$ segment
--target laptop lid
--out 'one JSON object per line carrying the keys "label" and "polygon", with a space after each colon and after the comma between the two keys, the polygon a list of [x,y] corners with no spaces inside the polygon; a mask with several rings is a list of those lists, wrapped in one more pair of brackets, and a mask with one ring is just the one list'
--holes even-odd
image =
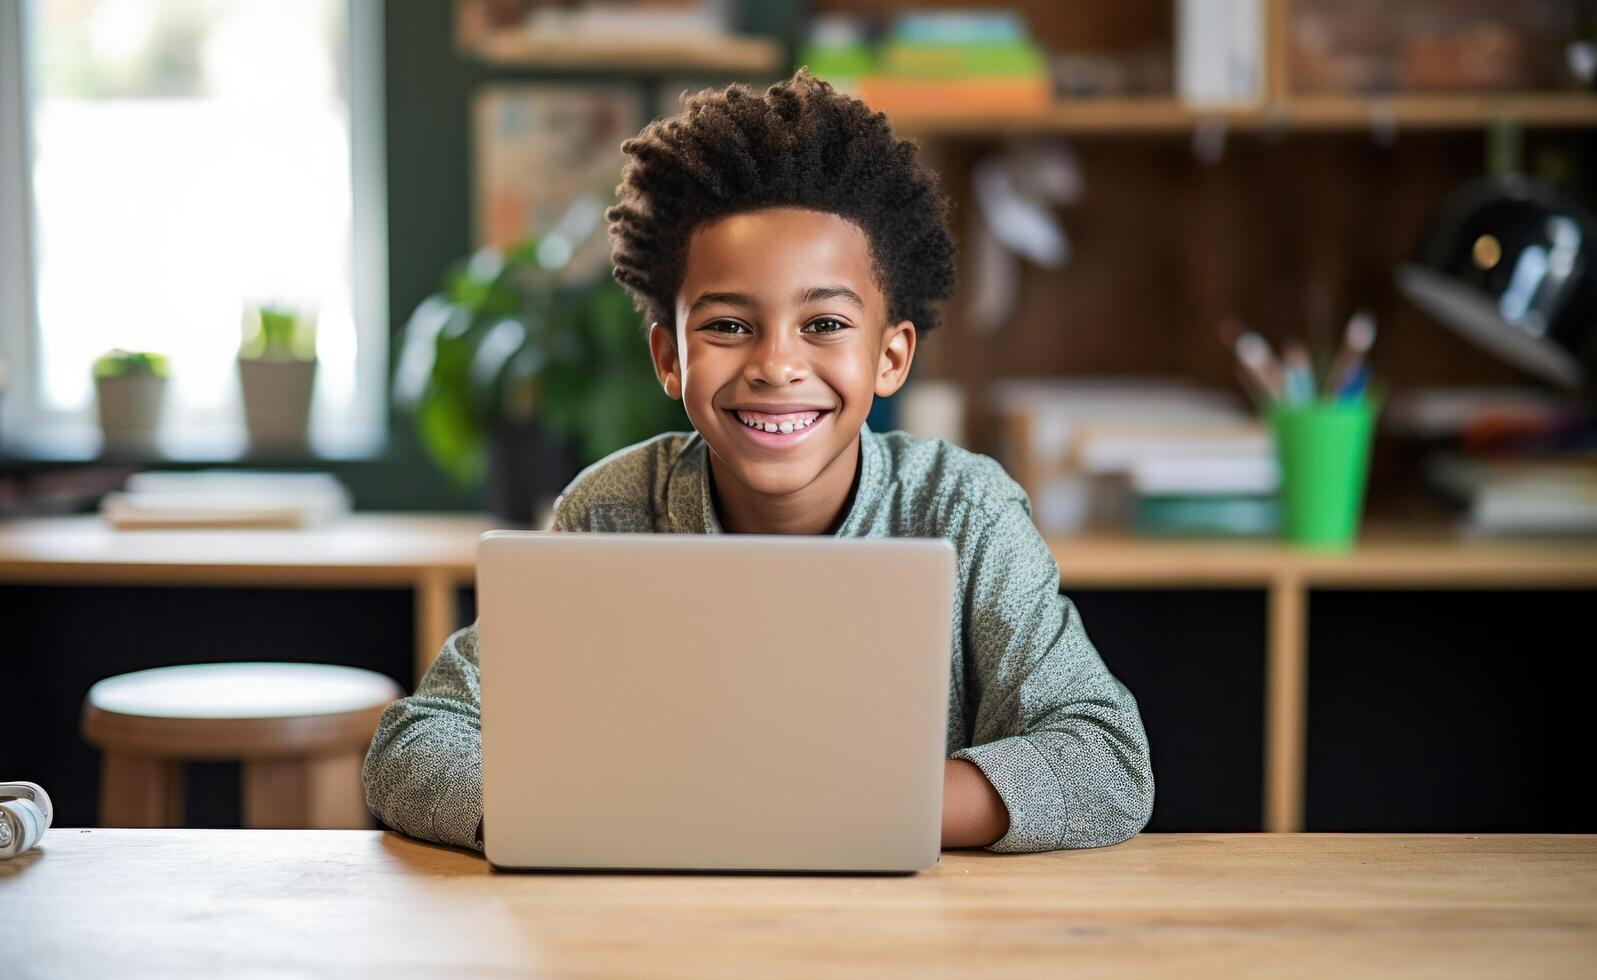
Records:
{"label": "laptop lid", "polygon": [[493,531],[480,540],[478,570],[485,850],[499,867],[912,872],[935,864],[939,856],[955,558],[945,540],[736,535],[595,534]]}

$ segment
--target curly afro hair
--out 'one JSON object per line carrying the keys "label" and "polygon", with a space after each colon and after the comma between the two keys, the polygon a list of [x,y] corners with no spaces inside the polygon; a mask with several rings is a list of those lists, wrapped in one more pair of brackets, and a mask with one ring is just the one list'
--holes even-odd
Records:
{"label": "curly afro hair", "polygon": [[837,214],[859,225],[869,240],[875,277],[887,303],[888,323],[911,320],[922,333],[937,326],[936,303],[951,296],[954,282],[954,244],[948,229],[948,204],[932,171],[918,163],[915,144],[893,137],[886,117],[802,70],[759,95],[740,84],[687,96],[678,115],[656,120],[621,147],[629,157],[615,203],[607,212],[614,278],[631,293],[640,312],[655,322],[671,325],[689,238],[699,226],[724,216],[771,207],[796,207]]}

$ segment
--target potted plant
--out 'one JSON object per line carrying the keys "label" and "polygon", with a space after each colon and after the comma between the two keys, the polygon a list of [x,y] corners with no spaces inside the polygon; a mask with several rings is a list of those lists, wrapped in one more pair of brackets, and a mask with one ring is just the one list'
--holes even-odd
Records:
{"label": "potted plant", "polygon": [[160,353],[114,348],[97,357],[92,366],[99,423],[102,434],[102,453],[113,456],[151,456],[158,452],[157,439],[169,370],[168,359]]}
{"label": "potted plant", "polygon": [[283,304],[269,303],[245,307],[244,332],[237,360],[245,420],[251,452],[302,452],[307,446],[307,431],[317,366],[314,317]]}
{"label": "potted plant", "polygon": [[395,403],[412,414],[420,442],[433,462],[461,486],[485,486],[488,508],[498,516],[526,523],[533,517],[537,501],[552,499],[582,465],[662,431],[690,427],[679,403],[666,397],[657,384],[639,318],[624,290],[609,278],[569,283],[563,275],[572,256],[592,234],[602,208],[592,200],[579,200],[554,231],[505,251],[483,249],[449,269],[442,290],[421,302],[403,329],[394,382]]}

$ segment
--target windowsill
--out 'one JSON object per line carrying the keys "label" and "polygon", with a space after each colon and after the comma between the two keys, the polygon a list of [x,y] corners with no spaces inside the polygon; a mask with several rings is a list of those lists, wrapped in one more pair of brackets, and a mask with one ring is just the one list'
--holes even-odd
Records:
{"label": "windowsill", "polygon": [[329,462],[366,461],[384,458],[387,448],[386,433],[312,432],[307,449],[250,452],[245,432],[233,430],[197,430],[161,433],[153,453],[102,453],[102,441],[97,428],[72,427],[43,434],[7,434],[0,442],[0,462],[41,463],[93,463],[115,466],[147,466],[197,464],[253,464],[265,467],[312,466]]}

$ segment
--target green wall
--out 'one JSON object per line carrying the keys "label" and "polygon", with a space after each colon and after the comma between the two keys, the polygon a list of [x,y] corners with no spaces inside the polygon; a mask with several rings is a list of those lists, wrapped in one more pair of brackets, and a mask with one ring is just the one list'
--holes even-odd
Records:
{"label": "green wall", "polygon": [[[493,69],[461,56],[453,43],[453,0],[403,0],[387,4],[385,52],[389,254],[389,311],[395,334],[418,303],[437,287],[443,271],[472,248],[471,153],[471,103],[475,90],[484,82],[517,79],[550,81],[593,80],[616,81],[613,75]],[[390,449],[383,459],[346,463],[331,467],[351,488],[359,507],[373,509],[467,509],[479,506],[480,497],[452,486],[425,460],[406,416],[391,417]],[[803,8],[796,0],[746,4],[740,27],[790,40]],[[651,77],[633,76],[647,98],[654,96]]]}

